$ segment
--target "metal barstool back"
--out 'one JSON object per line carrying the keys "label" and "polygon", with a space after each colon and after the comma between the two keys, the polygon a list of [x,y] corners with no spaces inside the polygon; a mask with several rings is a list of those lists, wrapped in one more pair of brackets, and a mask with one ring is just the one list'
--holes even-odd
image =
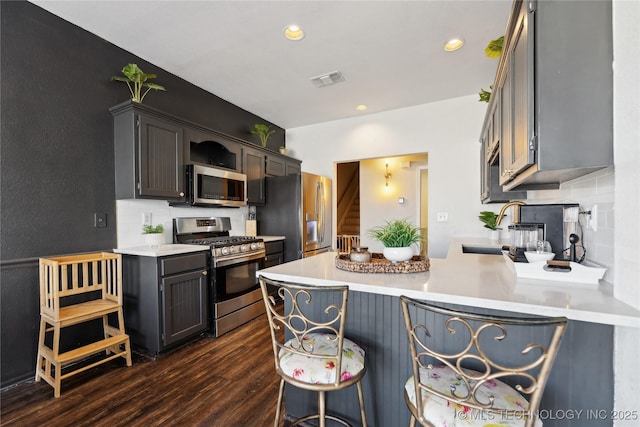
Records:
{"label": "metal barstool back", "polygon": [[348,286],[317,286],[282,282],[260,277],[260,283],[271,333],[276,371],[281,377],[274,427],[278,427],[284,391],[285,382],[300,388],[318,392],[318,413],[306,416],[293,422],[292,426],[313,419],[318,419],[320,427],[324,427],[327,418],[344,425],[350,425],[346,421],[335,416],[326,414],[325,392],[339,390],[356,384],[361,413],[362,425],[367,426],[361,380],[365,372],[364,350],[355,343],[344,336],[348,290]]}
{"label": "metal barstool back", "polygon": [[[409,343],[413,374],[405,385],[405,400],[411,413],[410,426],[415,426],[416,419],[422,426],[445,425],[455,425],[456,420],[473,425],[493,424],[530,427],[541,425],[538,410],[543,392],[568,320],[563,317],[549,318],[545,317],[525,318],[476,314],[436,306],[403,296],[401,302]],[[527,342],[534,338],[538,343]]]}

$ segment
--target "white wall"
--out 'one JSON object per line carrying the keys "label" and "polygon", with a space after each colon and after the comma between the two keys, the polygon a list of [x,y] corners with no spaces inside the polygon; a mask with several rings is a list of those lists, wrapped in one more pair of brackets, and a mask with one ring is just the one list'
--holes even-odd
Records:
{"label": "white wall", "polygon": [[[640,310],[640,217],[640,34],[637,27],[640,20],[640,1],[613,0],[614,61],[614,155],[615,163],[614,252],[615,280],[614,295]],[[640,352],[640,330],[631,328],[616,328],[614,345],[615,395],[614,405],[616,410],[625,411],[640,411],[640,371],[638,367],[638,356]],[[638,420],[615,421],[614,426],[638,426]]]}
{"label": "white wall", "polygon": [[[486,236],[485,230],[477,218],[479,211],[484,209],[479,197],[479,136],[487,104],[478,102],[476,95],[453,99],[354,118],[329,122],[287,130],[287,145],[296,157],[303,160],[302,167],[303,171],[334,177],[334,163],[369,158],[392,157],[404,154],[429,153],[429,256],[436,258],[446,256],[450,238],[455,235],[474,236]],[[435,222],[437,212],[448,212],[449,222]],[[376,222],[381,224],[386,220],[392,219],[386,211],[380,211]]]}

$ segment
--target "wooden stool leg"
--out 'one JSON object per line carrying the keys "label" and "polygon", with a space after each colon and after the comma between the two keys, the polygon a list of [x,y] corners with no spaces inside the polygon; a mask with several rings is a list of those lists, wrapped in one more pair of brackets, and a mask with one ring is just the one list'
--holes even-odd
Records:
{"label": "wooden stool leg", "polygon": [[54,397],[59,398],[61,389],[62,364],[58,360],[59,352],[60,330],[60,325],[58,322],[54,322],[53,349],[53,361],[52,361],[54,368]]}
{"label": "wooden stool leg", "polygon": [[43,360],[42,349],[44,346],[45,335],[46,329],[46,324],[45,320],[41,316],[40,326],[37,357],[36,365],[35,380],[36,382],[40,381],[41,377],[40,373],[43,368]]}

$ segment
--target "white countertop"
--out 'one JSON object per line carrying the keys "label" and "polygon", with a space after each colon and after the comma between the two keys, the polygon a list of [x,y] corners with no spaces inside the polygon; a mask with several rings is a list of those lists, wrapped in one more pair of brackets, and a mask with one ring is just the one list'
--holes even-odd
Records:
{"label": "white countertop", "polygon": [[167,244],[165,245],[161,245],[157,247],[144,246],[114,249],[113,252],[122,254],[152,257],[158,257],[181,254],[203,251],[208,251],[210,247],[201,245],[173,244]]}
{"label": "white countertop", "polygon": [[430,271],[421,273],[399,274],[378,274],[349,272],[335,268],[336,252],[330,252],[257,271],[259,274],[272,279],[319,285],[347,284],[351,290],[393,296],[404,295],[419,299],[491,309],[546,316],[564,316],[572,320],[614,325],[640,327],[640,311],[613,297],[610,285],[602,284],[598,286],[528,279],[519,279],[510,271],[501,255],[462,254],[462,243],[484,244],[489,240],[457,238],[453,239],[446,259],[430,259]]}

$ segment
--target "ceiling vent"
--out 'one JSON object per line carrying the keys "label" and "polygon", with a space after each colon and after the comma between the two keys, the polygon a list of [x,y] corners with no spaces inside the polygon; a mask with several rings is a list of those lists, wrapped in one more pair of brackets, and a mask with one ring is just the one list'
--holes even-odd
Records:
{"label": "ceiling vent", "polygon": [[310,79],[314,85],[320,88],[335,84],[341,82],[345,81],[344,76],[338,71],[335,71],[314,77]]}

